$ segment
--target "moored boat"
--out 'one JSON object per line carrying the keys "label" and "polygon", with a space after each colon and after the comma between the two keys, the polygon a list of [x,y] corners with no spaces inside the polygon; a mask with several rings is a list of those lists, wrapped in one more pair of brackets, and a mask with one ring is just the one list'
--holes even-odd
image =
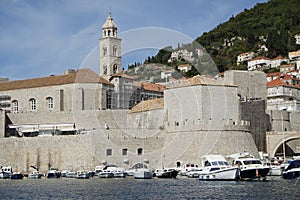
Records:
{"label": "moored boat", "polygon": [[114,176],[113,172],[109,170],[102,170],[98,172],[98,177],[101,178],[113,178]]}
{"label": "moored boat", "polygon": [[137,170],[136,168],[133,174],[134,178],[137,179],[152,179],[153,175],[152,171],[150,169],[146,168],[138,168]]}
{"label": "moored boat", "polygon": [[65,178],[76,178],[76,172],[71,171],[67,173],[66,172]]}
{"label": "moored boat", "polygon": [[196,171],[203,170],[196,164],[192,163],[188,163],[184,165],[179,171],[179,175],[186,176],[187,176],[187,173],[191,171],[195,171],[198,170]]}
{"label": "moored boat", "polygon": [[291,179],[298,178],[300,175],[300,160],[296,159],[298,160],[294,160],[290,162],[287,168],[283,171],[282,175],[284,179]]}
{"label": "moored boat", "polygon": [[10,178],[10,177],[12,174],[12,167],[10,166],[1,166],[0,173],[0,179],[6,179]]}
{"label": "moored boat", "polygon": [[18,172],[13,172],[13,174],[9,177],[12,179],[23,179],[24,177],[24,175],[22,173]]}
{"label": "moored boat", "polygon": [[49,168],[51,169],[47,171],[46,177],[49,178],[55,178],[53,179],[57,178],[60,178],[61,174],[57,169],[58,168],[51,167],[53,168]]}
{"label": "moored boat", "polygon": [[238,180],[239,178],[239,169],[236,167],[229,166],[228,162],[227,162],[223,156],[219,155],[207,155],[202,157],[203,168],[202,171],[199,171],[199,180],[220,181],[225,181]]}
{"label": "moored boat", "polygon": [[165,168],[163,169],[156,169],[154,172],[153,176],[160,178],[176,178],[178,173],[178,171],[172,168]]}
{"label": "moored boat", "polygon": [[239,154],[235,154],[230,156],[232,158],[234,158],[233,162],[233,166],[235,166],[239,168],[240,170],[240,176],[242,180],[254,179],[258,179],[258,180],[262,179],[265,180],[270,170],[270,166],[264,165],[259,159],[255,158],[251,155],[248,153],[243,153]]}
{"label": "moored boat", "polygon": [[43,174],[42,174],[38,171],[34,171],[32,172],[28,175],[28,179],[40,179],[41,178]]}
{"label": "moored boat", "polygon": [[81,170],[77,171],[76,175],[76,179],[89,179],[90,178],[90,174],[88,170]]}

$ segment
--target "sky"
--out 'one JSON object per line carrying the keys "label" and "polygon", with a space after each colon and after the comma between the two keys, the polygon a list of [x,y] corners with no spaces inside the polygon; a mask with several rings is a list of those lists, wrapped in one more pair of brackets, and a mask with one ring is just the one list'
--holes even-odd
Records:
{"label": "sky", "polygon": [[207,32],[220,24],[225,22],[231,17],[241,12],[246,8],[251,9],[258,3],[268,2],[265,0],[163,0],[44,0],[40,1],[34,0],[0,0],[0,78],[7,77],[11,80],[15,80],[49,76],[62,74],[65,70],[71,69],[89,68],[99,74],[99,39],[102,35],[101,28],[109,14],[111,14],[118,28],[118,37],[122,39],[122,66],[126,69],[128,65],[137,62],[143,62],[146,57],[154,55],[159,49],[168,46],[177,47],[178,43],[187,43],[199,37],[203,32]]}

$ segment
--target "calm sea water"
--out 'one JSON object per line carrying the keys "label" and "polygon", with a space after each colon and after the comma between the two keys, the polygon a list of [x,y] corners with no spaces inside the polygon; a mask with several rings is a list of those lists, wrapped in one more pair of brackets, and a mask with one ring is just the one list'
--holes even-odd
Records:
{"label": "calm sea water", "polygon": [[137,180],[130,177],[122,179],[101,179],[97,177],[83,180],[79,179],[69,179],[65,178],[55,179],[48,179],[44,178],[35,180],[25,178],[22,180],[0,180],[0,199],[131,199],[135,200],[142,199],[151,199],[155,200],[162,199],[300,199],[300,180],[285,180],[278,177],[275,178],[271,177],[266,181],[232,181],[226,182],[214,181],[210,182],[193,179],[179,177],[176,179],[161,179]]}

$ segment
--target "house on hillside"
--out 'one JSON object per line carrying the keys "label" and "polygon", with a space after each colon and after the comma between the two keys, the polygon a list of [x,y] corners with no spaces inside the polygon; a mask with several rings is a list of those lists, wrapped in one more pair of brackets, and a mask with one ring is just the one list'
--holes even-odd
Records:
{"label": "house on hillside", "polygon": [[288,74],[283,74],[283,73],[277,78],[272,80],[267,83],[267,110],[286,110],[290,112],[300,110],[300,79],[292,75]]}
{"label": "house on hillside", "polygon": [[237,65],[238,65],[243,62],[250,60],[254,57],[254,52],[244,52],[246,53],[242,53],[237,56]]}

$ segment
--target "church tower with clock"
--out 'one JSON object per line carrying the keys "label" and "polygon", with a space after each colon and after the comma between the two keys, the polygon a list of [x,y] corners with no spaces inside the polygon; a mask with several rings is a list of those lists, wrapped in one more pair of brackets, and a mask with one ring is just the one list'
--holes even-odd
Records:
{"label": "church tower with clock", "polygon": [[115,74],[120,73],[122,72],[121,61],[121,39],[117,37],[117,27],[113,20],[110,13],[102,27],[102,38],[99,39],[100,45],[100,76],[107,78],[105,79],[109,79],[111,75]]}

